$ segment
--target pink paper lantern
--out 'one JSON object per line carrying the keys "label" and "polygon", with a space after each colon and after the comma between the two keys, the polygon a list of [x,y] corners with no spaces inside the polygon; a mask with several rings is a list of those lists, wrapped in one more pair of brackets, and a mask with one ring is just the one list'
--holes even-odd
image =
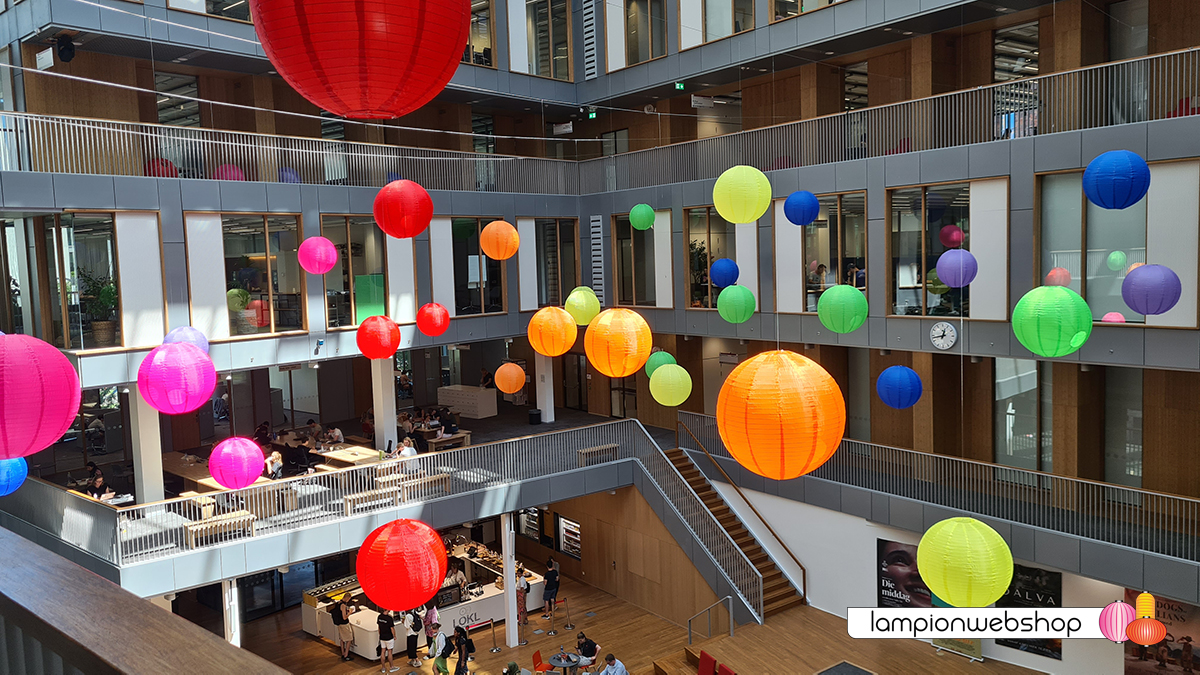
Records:
{"label": "pink paper lantern", "polygon": [[238,166],[231,164],[224,164],[217,167],[213,173],[213,178],[219,180],[241,181],[245,180],[244,172]]}
{"label": "pink paper lantern", "polygon": [[939,240],[943,246],[949,249],[953,248],[957,248],[962,245],[964,238],[964,234],[961,228],[955,225],[945,225],[939,231]]}
{"label": "pink paper lantern", "polygon": [[270,318],[266,304],[261,300],[253,300],[246,305],[246,310],[253,311],[255,315],[254,319],[256,327],[267,327],[270,323]]}
{"label": "pink paper lantern", "polygon": [[1105,323],[1125,323],[1126,321],[1125,317],[1119,312],[1108,312],[1102,317],[1101,321]]}
{"label": "pink paper lantern", "polygon": [[60,351],[44,341],[25,335],[0,335],[0,446],[0,459],[14,459],[32,455],[53,445],[67,432],[79,413],[81,393],[78,375],[69,361]]}
{"label": "pink paper lantern", "polygon": [[330,271],[336,264],[338,260],[338,254],[336,246],[326,238],[318,236],[305,239],[298,248],[298,257],[301,267],[311,274],[322,275]]}
{"label": "pink paper lantern", "polygon": [[195,411],[210,400],[216,385],[216,372],[212,361],[207,354],[192,344],[184,343],[167,343],[155,348],[145,358],[138,370],[138,389],[144,400],[159,412],[175,415]]}
{"label": "pink paper lantern", "polygon": [[241,489],[252,485],[263,472],[265,460],[262,450],[254,441],[241,437],[231,437],[215,446],[209,458],[209,470],[214,480],[223,487],[232,490]]}
{"label": "pink paper lantern", "polygon": [[1100,613],[1099,624],[1101,631],[1108,640],[1122,644],[1127,638],[1127,627],[1134,621],[1136,612],[1134,607],[1121,601],[1115,601],[1106,606]]}

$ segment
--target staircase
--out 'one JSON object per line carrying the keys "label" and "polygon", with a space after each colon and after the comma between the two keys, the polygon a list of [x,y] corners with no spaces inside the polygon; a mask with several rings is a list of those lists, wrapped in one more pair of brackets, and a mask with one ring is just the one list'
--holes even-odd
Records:
{"label": "staircase", "polygon": [[734,541],[763,576],[763,587],[764,618],[805,602],[804,598],[785,576],[755,539],[753,535],[742,523],[702,473],[680,448],[664,450],[664,453]]}

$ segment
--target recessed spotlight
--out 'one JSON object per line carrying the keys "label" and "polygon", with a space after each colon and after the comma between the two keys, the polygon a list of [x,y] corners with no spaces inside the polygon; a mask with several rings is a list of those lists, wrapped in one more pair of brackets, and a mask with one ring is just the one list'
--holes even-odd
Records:
{"label": "recessed spotlight", "polygon": [[825,55],[832,55],[835,53],[832,51],[827,51],[826,50]]}
{"label": "recessed spotlight", "polygon": [[271,70],[267,71],[267,74],[272,75],[276,75],[277,73],[278,72],[274,70]]}
{"label": "recessed spotlight", "polygon": [[885,32],[890,32],[893,30],[889,27],[884,27],[882,30]]}
{"label": "recessed spotlight", "polygon": [[913,31],[905,31],[901,34],[907,36],[913,35]]}

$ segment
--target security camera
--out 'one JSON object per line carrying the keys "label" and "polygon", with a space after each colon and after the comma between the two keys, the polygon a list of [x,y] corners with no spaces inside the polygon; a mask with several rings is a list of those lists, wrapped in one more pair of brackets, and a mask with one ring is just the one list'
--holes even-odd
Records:
{"label": "security camera", "polygon": [[76,49],[71,37],[64,35],[58,37],[56,41],[56,46],[57,54],[61,62],[70,62],[75,57]]}

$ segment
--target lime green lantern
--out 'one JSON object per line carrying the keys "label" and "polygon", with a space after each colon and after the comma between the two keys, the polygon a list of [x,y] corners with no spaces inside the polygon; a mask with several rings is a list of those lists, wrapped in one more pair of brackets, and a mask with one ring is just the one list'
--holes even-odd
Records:
{"label": "lime green lantern", "polygon": [[1063,357],[1076,351],[1089,339],[1093,324],[1092,312],[1086,301],[1075,292],[1063,286],[1041,286],[1031,290],[1020,299],[1013,311],[1012,320],[1013,332],[1022,345],[1036,355],[1048,358]]}
{"label": "lime green lantern", "polygon": [[836,333],[851,333],[863,325],[868,315],[868,302],[864,294],[853,286],[843,284],[830,287],[823,292],[818,302],[818,317],[824,327]]}
{"label": "lime green lantern", "polygon": [[722,218],[731,223],[754,223],[765,214],[770,205],[772,193],[771,185],[767,177],[759,170],[749,166],[739,165],[726,170],[717,180],[713,190],[713,204]]}
{"label": "lime green lantern", "polygon": [[738,324],[748,321],[756,310],[756,300],[753,293],[747,287],[739,285],[733,285],[723,289],[718,296],[717,306],[720,316],[729,323]]}
{"label": "lime green lantern", "polygon": [[687,400],[692,390],[692,383],[690,375],[683,367],[673,363],[662,365],[656,369],[650,379],[649,386],[651,394],[655,401],[664,406],[671,407],[679,406]]}
{"label": "lime green lantern", "polygon": [[637,230],[648,230],[653,227],[655,220],[655,213],[652,207],[643,203],[633,207],[629,215],[629,220],[632,227]]}
{"label": "lime green lantern", "polygon": [[934,595],[955,608],[987,607],[1004,595],[1011,583],[1014,569],[1011,551],[1002,537],[993,529],[979,520],[965,517],[956,517],[940,521],[928,529],[920,541],[917,554],[918,569],[925,584]]}
{"label": "lime green lantern", "polygon": [[670,354],[664,351],[654,351],[649,357],[645,366],[645,372],[648,377],[653,377],[653,372],[661,366],[673,364],[677,363],[676,359]]}
{"label": "lime green lantern", "polygon": [[588,325],[601,309],[600,303],[593,290],[587,287],[578,287],[569,294],[564,307],[578,325],[583,326]]}
{"label": "lime green lantern", "polygon": [[246,308],[251,299],[250,293],[244,289],[238,288],[234,288],[227,291],[227,306],[230,311],[242,311]]}
{"label": "lime green lantern", "polygon": [[929,270],[926,276],[927,285],[926,290],[930,293],[936,295],[941,295],[949,292],[950,288],[947,284],[942,281],[938,275],[936,268]]}

